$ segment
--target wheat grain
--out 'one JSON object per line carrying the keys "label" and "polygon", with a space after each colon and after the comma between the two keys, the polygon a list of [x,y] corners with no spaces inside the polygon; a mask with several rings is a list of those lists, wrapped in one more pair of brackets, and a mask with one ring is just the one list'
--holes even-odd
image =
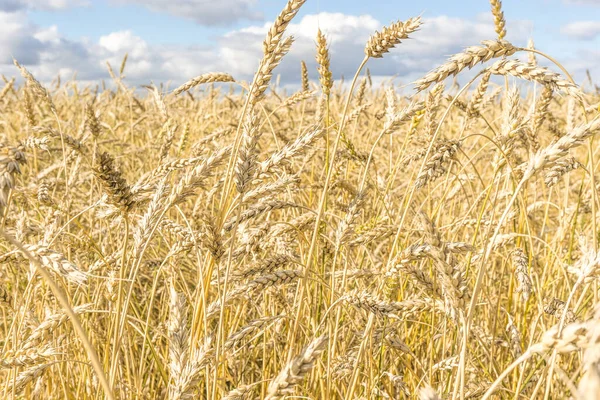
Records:
{"label": "wheat grain", "polygon": [[487,40],[482,42],[483,46],[473,46],[466,48],[464,52],[452,56],[449,60],[414,83],[418,92],[426,89],[433,84],[444,81],[448,76],[454,76],[466,68],[473,68],[476,64],[488,61],[495,58],[513,55],[518,49],[505,40]]}
{"label": "wheat grain", "polygon": [[397,45],[401,43],[401,40],[407,39],[410,34],[418,30],[421,25],[421,21],[420,17],[408,19],[406,22],[397,21],[387,26],[383,27],[381,32],[375,32],[369,39],[365,47],[365,56],[372,58],[382,58],[384,54]]}
{"label": "wheat grain", "polygon": [[563,90],[569,95],[581,102],[583,96],[580,89],[574,84],[564,79],[558,74],[551,71],[546,68],[515,60],[503,59],[496,62],[489,67],[488,71],[494,74],[505,75],[512,75],[520,78],[537,82],[550,87],[555,90]]}
{"label": "wheat grain", "polygon": [[327,336],[322,336],[313,340],[300,354],[290,361],[273,381],[269,385],[266,400],[273,400],[281,398],[285,395],[291,393],[295,385],[301,382],[313,367],[315,362],[324,350],[328,340]]}
{"label": "wheat grain", "polygon": [[319,66],[318,69],[321,85],[322,91],[325,96],[329,96],[331,89],[333,85],[332,74],[330,68],[330,61],[329,52],[325,36],[322,33],[320,28],[317,33],[317,51],[316,60]]}
{"label": "wheat grain", "polygon": [[490,0],[490,3],[494,20],[495,31],[498,35],[498,39],[501,40],[506,36],[506,30],[505,28],[506,22],[504,18],[504,14],[502,11],[502,2],[499,0]]}
{"label": "wheat grain", "polygon": [[209,72],[196,77],[191,79],[185,83],[174,90],[173,93],[174,95],[178,95],[193,88],[202,84],[213,83],[220,82],[218,83],[235,82],[234,78],[230,74],[219,72]]}

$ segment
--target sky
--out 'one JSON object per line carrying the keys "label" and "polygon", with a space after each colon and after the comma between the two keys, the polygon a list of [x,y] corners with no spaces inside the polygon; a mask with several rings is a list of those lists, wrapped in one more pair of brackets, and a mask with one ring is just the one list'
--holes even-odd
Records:
{"label": "sky", "polygon": [[[262,55],[262,42],[269,26],[286,4],[284,0],[0,0],[0,72],[7,77],[17,76],[18,72],[12,63],[13,56],[43,82],[50,82],[59,75],[63,81],[75,78],[83,85],[109,80],[106,62],[118,69],[124,54],[129,53],[124,82],[132,85],[163,83],[172,88],[193,77],[208,72],[228,72],[238,80],[251,80]],[[312,80],[317,78],[315,55],[315,38],[318,27],[324,32],[330,47],[333,78],[352,77],[364,55],[364,46],[371,33],[392,22],[418,16],[423,17],[423,27],[383,58],[370,60],[367,66],[375,80],[393,79],[397,84],[408,84],[443,62],[447,57],[483,40],[496,38],[488,0],[465,0],[454,2],[444,0],[396,1],[364,0],[307,0],[287,31],[296,38],[290,52],[276,71],[283,85],[296,85],[300,78],[300,61],[307,61]],[[503,9],[507,23],[507,39],[516,45],[526,47],[529,38],[534,40],[536,48],[554,57],[568,69],[580,84],[585,84],[587,68],[596,82],[600,85],[600,0],[504,0]],[[514,57],[527,60],[527,54],[518,53]],[[537,58],[542,63],[557,71],[557,67]]]}

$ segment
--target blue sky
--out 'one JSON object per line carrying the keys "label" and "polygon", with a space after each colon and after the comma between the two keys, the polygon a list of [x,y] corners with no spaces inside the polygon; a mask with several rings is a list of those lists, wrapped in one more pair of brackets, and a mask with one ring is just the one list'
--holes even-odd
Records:
{"label": "blue sky", "polygon": [[[16,74],[10,56],[15,56],[42,80],[50,80],[58,74],[66,80],[76,72],[83,83],[107,78],[106,61],[117,66],[125,52],[129,52],[128,80],[133,84],[169,82],[174,85],[204,72],[217,71],[229,72],[239,79],[250,80],[260,56],[261,43],[269,24],[286,4],[282,0],[19,0],[0,0],[0,71],[9,77]],[[317,27],[321,27],[330,42],[334,77],[351,75],[362,56],[365,41],[374,30],[397,19],[404,20],[420,14],[424,19],[423,29],[413,35],[414,39],[401,45],[383,60],[371,60],[369,67],[374,75],[383,78],[394,76],[402,83],[409,82],[444,61],[446,57],[466,46],[478,44],[482,39],[494,39],[493,24],[487,0],[446,1],[308,0],[289,29],[297,41],[279,71],[285,84],[298,81],[300,60],[306,60],[314,68],[314,39]],[[600,0],[508,0],[503,3],[509,40],[522,47],[533,37],[537,48],[552,55],[567,66],[581,82],[587,67],[600,82]],[[315,67],[311,74],[316,77]]]}

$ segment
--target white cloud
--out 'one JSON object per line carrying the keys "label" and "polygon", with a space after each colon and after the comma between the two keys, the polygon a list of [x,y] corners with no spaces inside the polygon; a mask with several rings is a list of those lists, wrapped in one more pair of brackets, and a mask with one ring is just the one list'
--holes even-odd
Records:
{"label": "white cloud", "polygon": [[114,32],[108,35],[100,37],[99,44],[102,48],[111,53],[131,53],[131,56],[135,58],[143,57],[148,51],[148,46],[146,42],[139,37],[135,36],[131,31],[127,30],[128,31],[122,31]]}
{"label": "white cloud", "polygon": [[200,24],[209,26],[229,24],[242,19],[249,20],[258,20],[262,19],[262,14],[253,9],[256,0],[112,0],[111,3],[124,4],[138,4],[158,13],[165,13],[184,18],[190,19]]}
{"label": "white cloud", "polygon": [[[41,29],[28,22],[25,13],[0,13],[0,58],[0,72],[12,76],[18,75],[11,61],[11,54],[26,65],[41,81],[51,81],[59,72],[65,80],[77,71],[79,79],[86,82],[107,79],[106,60],[116,69],[125,53],[129,53],[125,74],[127,84],[134,85],[167,82],[173,87],[190,78],[209,71],[221,71],[230,73],[238,80],[251,80],[262,55],[262,43],[270,24],[258,25],[230,32],[217,38],[215,45],[189,46],[172,44],[158,45],[149,43],[131,31],[112,32],[94,41],[86,39],[72,41],[64,38],[56,27]],[[381,59],[370,60],[367,66],[374,77],[396,77],[400,84],[407,84],[443,62],[448,56],[460,51],[467,46],[477,44],[482,40],[495,37],[493,22],[487,15],[474,20],[438,16],[425,19],[423,27]],[[300,80],[300,60],[306,60],[312,80],[318,78],[315,59],[315,37],[319,26],[325,34],[330,45],[332,73],[335,79],[352,77],[364,55],[364,46],[371,33],[382,28],[382,23],[368,15],[358,16],[322,13],[315,15],[307,15],[291,24],[287,31],[297,39],[275,74],[281,74],[283,84],[294,84]],[[529,22],[518,21],[508,25],[509,39],[518,45],[525,45],[520,38],[528,37],[531,28]],[[583,66],[573,65],[577,72]]]}
{"label": "white cloud", "polygon": [[86,6],[90,4],[88,0],[0,0],[0,11],[13,12],[30,9],[49,10],[57,10],[79,6]]}
{"label": "white cloud", "polygon": [[39,60],[38,52],[43,48],[43,43],[30,34],[34,28],[28,21],[26,14],[20,11],[7,13],[0,11],[0,65],[5,64],[12,64],[12,57],[14,56],[25,63],[36,64]]}
{"label": "white cloud", "polygon": [[565,0],[563,1],[567,4],[586,5],[600,5],[600,0]]}
{"label": "white cloud", "polygon": [[[287,32],[294,37],[295,41],[289,53],[275,72],[281,74],[284,81],[299,80],[299,65],[301,60],[306,61],[314,77],[316,77],[315,42],[318,26],[323,31],[327,38],[331,56],[331,66],[334,77],[352,74],[364,56],[363,49],[367,39],[374,30],[380,27],[380,22],[369,16],[351,16],[340,14],[321,13],[317,15],[307,15],[297,22],[289,25]],[[247,78],[251,78],[251,74],[255,71],[262,54],[262,42],[271,24],[265,24],[264,26],[247,28],[230,32],[218,41],[218,54],[224,68],[235,68]]]}
{"label": "white cloud", "polygon": [[[398,76],[402,82],[407,83],[440,64],[450,55],[460,51],[466,46],[478,44],[482,40],[495,37],[493,20],[486,16],[474,21],[443,16],[424,19],[420,30],[410,35],[410,39],[405,40],[382,59],[369,60],[368,66],[374,76]],[[316,79],[316,65],[314,61],[316,32],[320,25],[330,45],[331,66],[334,77],[338,78],[343,75],[347,78],[352,77],[364,55],[364,46],[371,34],[376,30],[381,30],[383,24],[369,15],[357,16],[338,14],[321,13],[316,15],[307,15],[296,23],[289,26],[289,32],[297,38],[289,54],[283,61],[277,72],[281,73],[284,80],[288,79],[297,80],[299,75],[299,61],[306,60],[313,74]],[[261,44],[263,33],[257,31],[253,37],[246,32],[232,35],[240,48],[247,48],[254,43]],[[526,37],[525,33],[529,31],[529,23],[517,21],[508,27],[511,37]]]}
{"label": "white cloud", "polygon": [[577,39],[586,40],[592,40],[600,34],[600,21],[576,21],[561,27],[561,33],[573,38]]}

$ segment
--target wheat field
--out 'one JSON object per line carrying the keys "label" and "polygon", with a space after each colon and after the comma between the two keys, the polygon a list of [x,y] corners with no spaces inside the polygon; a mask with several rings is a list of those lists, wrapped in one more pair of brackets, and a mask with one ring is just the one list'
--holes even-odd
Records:
{"label": "wheat field", "polygon": [[126,56],[119,70],[108,65],[111,85],[83,87],[72,81],[42,84],[15,59],[15,78],[6,78],[0,93],[0,268],[0,397],[7,399],[543,399],[598,399],[600,395],[600,326],[598,224],[600,182],[595,176],[599,150],[593,135],[600,133],[600,89],[590,80],[577,84],[560,63],[530,42],[525,48],[507,41],[501,1],[490,1],[497,36],[464,49],[402,91],[392,84],[374,85],[367,67],[419,34],[420,17],[398,21],[375,31],[365,46],[364,59],[352,80],[341,83],[331,72],[327,36],[320,31],[315,39],[319,81],[309,81],[306,64],[298,65],[300,90],[290,93],[274,85],[273,73],[294,42],[285,30],[306,0],[289,0],[264,39],[264,55],[251,83],[238,81],[226,72],[204,73],[172,91],[161,86],[131,87],[124,78]]}

